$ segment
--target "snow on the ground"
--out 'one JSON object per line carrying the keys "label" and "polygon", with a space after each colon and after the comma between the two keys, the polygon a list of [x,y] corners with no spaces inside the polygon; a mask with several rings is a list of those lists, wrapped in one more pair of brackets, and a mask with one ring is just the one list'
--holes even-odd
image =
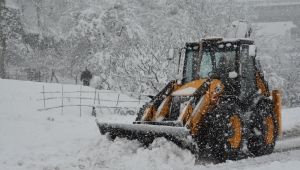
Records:
{"label": "snow on the ground", "polygon": [[166,169],[177,168],[182,169],[188,165],[192,166],[194,164],[195,160],[194,156],[187,150],[182,150],[172,143],[167,141],[163,138],[156,139],[151,145],[147,148],[142,147],[141,143],[134,141],[130,141],[123,139],[117,138],[113,143],[106,138],[100,138],[91,143],[88,147],[79,152],[77,156],[79,158],[80,166],[85,167],[103,168],[112,169],[110,168],[117,169]]}
{"label": "snow on the ground", "polygon": [[291,130],[296,127],[299,128],[300,128],[300,108],[293,108],[289,109],[283,109],[283,114],[282,118],[283,130],[284,130],[286,131]]}
{"label": "snow on the ground", "polygon": [[[91,116],[92,107],[81,107],[81,118],[80,116],[80,106],[73,106],[42,111],[36,111],[44,108],[44,104],[43,100],[37,100],[43,98],[43,84],[46,92],[61,91],[62,87],[65,91],[79,91],[81,86],[71,85],[51,84],[0,79],[0,169],[10,169],[14,170],[23,169],[53,169],[57,170],[66,169],[178,169],[213,168],[222,167],[220,164],[216,165],[195,165],[195,158],[189,151],[181,149],[171,142],[167,141],[163,138],[156,139],[150,146],[146,148],[136,141],[130,141],[118,138],[113,142],[109,141],[106,136],[101,135],[95,123],[95,117]],[[97,108],[97,119],[102,122],[115,122],[130,123],[135,120],[135,115],[126,115],[114,114],[114,110],[102,109]],[[294,158],[292,159],[267,161],[256,166],[246,167],[249,169],[277,169],[287,168],[291,169],[300,165],[299,159]],[[300,108],[283,109],[283,130],[290,130],[300,125],[300,120],[297,114],[300,110]],[[106,91],[97,91],[96,96],[103,100],[117,100],[119,94]],[[141,105],[135,102],[119,103],[106,101],[101,103],[101,105],[110,106],[116,106],[137,107]],[[51,100],[47,100],[45,104],[46,108],[62,105],[61,98]],[[64,105],[75,105],[79,103],[79,99],[64,99]],[[118,100],[131,101],[137,100],[131,98],[121,93]],[[82,100],[82,104],[93,106],[98,104],[93,100]],[[84,93],[81,97],[90,98],[94,98],[95,93]],[[227,162],[229,169],[236,168],[232,165],[238,165],[240,161],[236,162]],[[79,97],[79,93],[67,93],[63,96],[74,97]],[[61,97],[61,94],[57,94],[47,93],[45,97]],[[94,89],[89,87],[82,87],[82,91],[94,91]],[[260,158],[248,158],[256,160]],[[247,160],[240,160],[247,162]]]}
{"label": "snow on the ground", "polygon": [[208,170],[212,169],[223,170],[281,170],[285,169],[292,170],[297,170],[299,169],[300,161],[300,154],[299,150],[293,150],[295,151],[291,151],[280,153],[273,153],[269,155],[253,158],[244,159],[236,161],[226,161],[226,163],[214,164],[208,164],[204,166],[202,165],[195,166],[189,169],[197,170],[195,169]]}
{"label": "snow on the ground", "polygon": [[296,160],[292,161],[289,161],[285,163],[283,163],[279,161],[275,161],[258,167],[251,167],[252,170],[281,170],[285,169],[292,170],[298,170],[299,168],[300,161]]}

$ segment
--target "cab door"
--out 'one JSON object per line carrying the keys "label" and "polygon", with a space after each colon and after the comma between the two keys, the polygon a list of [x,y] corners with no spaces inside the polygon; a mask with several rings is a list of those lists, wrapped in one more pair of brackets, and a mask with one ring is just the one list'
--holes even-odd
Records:
{"label": "cab door", "polygon": [[240,51],[240,64],[239,68],[240,82],[240,98],[242,101],[245,100],[255,93],[257,90],[256,83],[255,68],[254,61],[255,61],[254,57],[249,56],[249,45],[242,45]]}

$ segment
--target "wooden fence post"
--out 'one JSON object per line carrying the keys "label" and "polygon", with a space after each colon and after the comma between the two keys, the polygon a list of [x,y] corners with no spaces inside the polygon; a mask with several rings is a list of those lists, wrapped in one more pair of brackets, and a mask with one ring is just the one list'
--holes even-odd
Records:
{"label": "wooden fence post", "polygon": [[101,112],[101,109],[100,106],[101,108],[100,104],[99,95],[99,91],[98,93],[98,100],[99,112]]}
{"label": "wooden fence post", "polygon": [[118,93],[118,97],[116,107],[118,106],[119,98],[120,97],[120,93]]}
{"label": "wooden fence post", "polygon": [[62,85],[62,116],[63,114],[63,83]]}
{"label": "wooden fence post", "polygon": [[81,102],[82,90],[82,84],[80,87],[80,118],[81,116]]}
{"label": "wooden fence post", "polygon": [[46,101],[45,97],[44,84],[43,86],[43,96],[44,104],[44,108],[46,108],[45,103],[45,99]]}
{"label": "wooden fence post", "polygon": [[139,101],[138,105],[140,105],[141,95],[140,93],[139,97]]}
{"label": "wooden fence post", "polygon": [[101,110],[100,100],[99,95],[99,91],[98,93],[98,99],[99,111],[100,112],[103,114],[103,112]]}
{"label": "wooden fence post", "polygon": [[94,100],[94,104],[95,106],[96,96],[96,89],[95,87],[95,91]]}
{"label": "wooden fence post", "polygon": [[100,107],[100,102],[99,95],[99,91],[98,93],[98,104]]}
{"label": "wooden fence post", "polygon": [[120,111],[118,107],[119,97],[120,97],[120,93],[118,93],[118,97],[115,110],[114,109],[114,114],[115,114]]}

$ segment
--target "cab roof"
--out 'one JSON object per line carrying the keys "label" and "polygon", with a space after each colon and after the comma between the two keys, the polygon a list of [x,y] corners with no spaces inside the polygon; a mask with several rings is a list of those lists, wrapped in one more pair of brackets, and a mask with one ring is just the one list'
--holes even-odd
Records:
{"label": "cab roof", "polygon": [[[214,37],[210,37],[208,38],[203,38],[199,41],[213,41],[217,43],[217,44],[226,43],[243,44],[254,44],[254,41],[250,38],[231,38],[225,39],[227,38]],[[193,46],[198,44],[200,43],[196,41],[194,42],[187,42],[186,45],[189,46]]]}

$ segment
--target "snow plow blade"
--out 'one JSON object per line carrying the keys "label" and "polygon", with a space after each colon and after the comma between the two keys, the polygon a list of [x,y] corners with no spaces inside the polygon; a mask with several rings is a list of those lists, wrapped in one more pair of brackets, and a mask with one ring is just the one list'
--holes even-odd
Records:
{"label": "snow plow blade", "polygon": [[192,153],[199,150],[195,148],[196,146],[192,136],[190,135],[190,131],[184,127],[165,126],[161,125],[138,124],[129,124],[109,123],[105,123],[99,122],[96,118],[96,122],[101,134],[104,135],[107,133],[109,133],[110,138],[113,139],[116,137],[122,138],[126,138],[129,140],[137,140],[145,144],[146,145],[150,144],[157,138],[163,137],[170,141],[171,141],[180,147],[184,149],[188,149],[192,151]]}

